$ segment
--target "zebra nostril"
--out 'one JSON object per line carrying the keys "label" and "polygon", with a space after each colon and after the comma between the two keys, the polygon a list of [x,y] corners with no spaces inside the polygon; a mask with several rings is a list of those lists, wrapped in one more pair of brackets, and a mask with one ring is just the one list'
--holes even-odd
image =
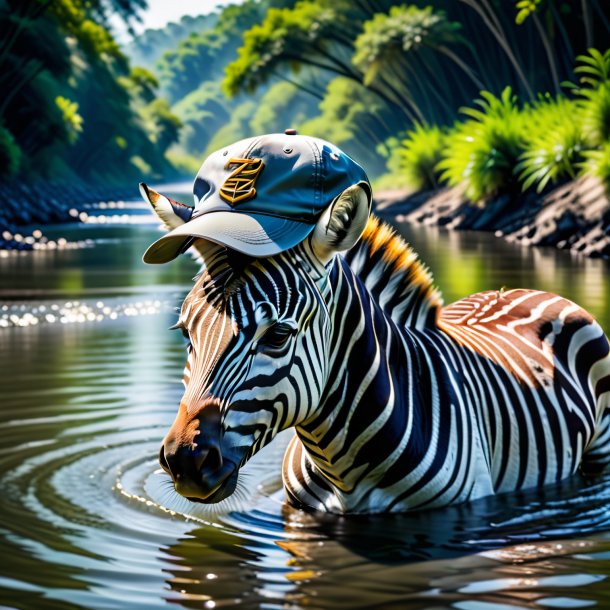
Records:
{"label": "zebra nostril", "polygon": [[165,455],[165,450],[163,445],[161,445],[159,453],[159,462],[163,470],[164,470],[169,474],[171,474],[171,472],[169,464]]}
{"label": "zebra nostril", "polygon": [[217,472],[222,466],[223,462],[221,453],[218,447],[212,445],[205,447],[199,447],[194,451],[195,463],[197,470],[203,475],[210,475]]}

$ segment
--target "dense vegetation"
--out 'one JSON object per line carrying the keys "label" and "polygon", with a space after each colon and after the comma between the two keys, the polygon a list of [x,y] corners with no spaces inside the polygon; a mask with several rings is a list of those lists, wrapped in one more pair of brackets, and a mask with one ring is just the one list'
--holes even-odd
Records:
{"label": "dense vegetation", "polygon": [[110,32],[107,22],[111,13],[118,14],[129,23],[146,4],[146,0],[0,0],[0,81],[4,94],[0,103],[0,174],[3,178],[19,175],[28,181],[81,179],[93,182],[125,182],[146,174],[164,174],[172,169],[165,157],[166,149],[177,140],[180,122],[163,99],[157,97],[158,83],[154,76],[142,68],[132,68]]}
{"label": "dense vegetation", "polygon": [[398,182],[415,190],[432,189],[443,183],[453,186],[463,185],[467,196],[474,201],[482,201],[501,192],[519,192],[533,187],[539,194],[548,186],[583,175],[595,175],[610,187],[610,49],[603,53],[591,48],[588,53],[579,57],[575,73],[579,77],[578,84],[565,83],[565,87],[572,95],[541,95],[533,102],[520,102],[508,86],[498,97],[484,90],[474,106],[462,108],[461,112],[467,118],[445,129],[434,126],[414,128],[393,150],[390,160],[391,173],[386,182]]}
{"label": "dense vegetation", "polygon": [[141,0],[0,0],[0,79],[8,93],[0,104],[0,169],[1,173],[124,181],[147,174],[164,175],[176,168],[191,176],[207,153],[235,139],[290,127],[334,141],[360,160],[374,178],[390,171],[378,184],[424,189],[461,183],[473,199],[483,199],[500,190],[543,189],[549,184],[588,172],[605,178],[610,170],[608,55],[604,53],[610,39],[610,19],[601,0],[421,0],[410,2],[377,0],[248,0],[201,17],[187,17],[160,30],[149,31],[121,50],[109,32],[108,13],[117,10],[129,24],[147,2]]}
{"label": "dense vegetation", "polygon": [[171,22],[162,28],[146,30],[126,45],[125,52],[130,59],[132,64],[154,70],[156,64],[166,52],[173,51],[181,41],[193,34],[199,33],[213,28],[217,21],[218,14],[216,12],[197,16],[184,15],[178,22]]}
{"label": "dense vegetation", "polygon": [[[316,114],[321,93],[314,90],[308,91],[284,82],[275,82],[266,84],[253,93],[238,93],[230,99],[225,95],[222,84],[227,66],[237,59],[238,50],[243,43],[244,33],[262,21],[269,10],[294,4],[294,0],[246,0],[241,4],[224,8],[215,18],[212,26],[189,34],[172,50],[165,52],[154,68],[161,85],[161,90],[173,104],[172,108],[184,125],[178,146],[173,147],[169,157],[188,174],[195,172],[205,154],[231,141],[254,134],[281,130],[296,123],[301,124]],[[170,33],[166,27],[160,34]],[[325,83],[329,80],[325,77],[321,81]]]}
{"label": "dense vegetation", "polygon": [[[561,84],[573,79],[576,56],[586,56],[589,48],[605,49],[610,38],[610,21],[600,0],[475,0],[398,2],[394,0],[248,0],[223,10],[212,27],[185,37],[174,50],[165,53],[155,68],[163,92],[184,125],[179,145],[172,148],[174,162],[196,158],[195,162],[181,164],[194,170],[203,155],[234,139],[291,126],[304,133],[325,137],[337,143],[360,160],[374,177],[391,170],[381,185],[398,185],[421,189],[465,180],[464,173],[480,171],[477,185],[466,185],[473,198],[485,197],[501,184],[538,187],[588,169],[599,174],[608,163],[603,153],[605,147],[589,134],[584,108],[588,90],[602,106],[605,86],[582,83],[578,91],[568,91]],[[538,150],[557,157],[554,146],[567,146],[561,162],[548,169]],[[577,111],[582,120],[561,122],[562,113]],[[544,128],[531,128],[532,120],[565,141],[555,143]],[[481,145],[465,142],[472,129]],[[459,168],[471,146],[470,162]],[[462,107],[468,120],[457,122]]]}

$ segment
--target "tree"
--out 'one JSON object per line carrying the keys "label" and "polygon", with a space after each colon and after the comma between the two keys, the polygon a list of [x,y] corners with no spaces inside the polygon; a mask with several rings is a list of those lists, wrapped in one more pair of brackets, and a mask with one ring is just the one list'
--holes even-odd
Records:
{"label": "tree", "polygon": [[[453,48],[458,45],[465,46],[467,41],[459,34],[462,25],[447,19],[444,11],[435,11],[429,6],[423,9],[411,5],[393,6],[387,14],[380,13],[364,23],[364,29],[355,42],[354,64],[363,74],[366,87],[376,82],[396,96],[396,102],[410,109],[411,116],[421,122],[445,122],[452,117],[454,110],[450,101],[457,89],[461,98],[471,95],[483,86],[470,67]],[[439,56],[446,58],[454,65],[454,70],[445,70]]]}
{"label": "tree", "polygon": [[320,105],[320,115],[301,125],[301,131],[305,134],[324,138],[340,146],[364,165],[373,175],[381,171],[383,162],[375,148],[381,146],[391,130],[391,115],[380,99],[357,83],[347,78],[339,77],[330,81],[324,98]]}
{"label": "tree", "polygon": [[[163,155],[166,147],[176,139],[177,120],[163,103],[155,104],[157,83],[151,74],[141,69],[130,70],[129,64],[109,30],[108,16],[115,11],[130,23],[147,4],[144,0],[0,0],[0,83],[6,93],[0,101],[0,120],[10,132],[14,146],[3,148],[21,151],[21,169],[35,176],[84,178],[123,182],[137,175],[138,169],[133,160],[137,156],[154,172],[161,173],[169,167]],[[154,124],[154,139],[147,130],[141,112],[142,105],[151,105],[149,116]]]}

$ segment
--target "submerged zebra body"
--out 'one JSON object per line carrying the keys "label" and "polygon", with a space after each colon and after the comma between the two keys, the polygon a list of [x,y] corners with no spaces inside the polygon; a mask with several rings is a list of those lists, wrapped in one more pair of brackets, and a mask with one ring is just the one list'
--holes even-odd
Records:
{"label": "submerged zebra body", "polygon": [[[178,324],[191,341],[184,380],[186,388],[178,415],[162,447],[161,460],[180,494],[201,502],[216,502],[229,496],[237,486],[239,468],[281,430],[292,427],[297,431],[283,459],[283,480],[289,499],[298,505],[339,513],[402,511],[448,505],[488,495],[557,482],[579,470],[598,473],[610,460],[610,361],[608,340],[592,316],[564,298],[530,289],[480,293],[444,308],[430,275],[404,241],[362,210],[362,202],[354,195],[319,221],[323,229],[293,249],[267,258],[249,259],[208,242],[198,244],[205,267],[182,307]],[[344,256],[336,254],[353,246]]]}

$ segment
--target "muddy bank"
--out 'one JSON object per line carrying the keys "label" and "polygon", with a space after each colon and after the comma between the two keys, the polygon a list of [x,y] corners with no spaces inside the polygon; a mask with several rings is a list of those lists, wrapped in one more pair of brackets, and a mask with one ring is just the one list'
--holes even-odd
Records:
{"label": "muddy bank", "polygon": [[538,195],[531,193],[499,196],[482,205],[474,204],[466,198],[461,188],[447,188],[410,195],[401,190],[380,192],[376,197],[377,213],[388,218],[427,225],[445,226],[453,229],[490,231],[510,241],[530,246],[549,245],[594,257],[610,258],[610,200],[602,182],[592,177],[583,177]]}

